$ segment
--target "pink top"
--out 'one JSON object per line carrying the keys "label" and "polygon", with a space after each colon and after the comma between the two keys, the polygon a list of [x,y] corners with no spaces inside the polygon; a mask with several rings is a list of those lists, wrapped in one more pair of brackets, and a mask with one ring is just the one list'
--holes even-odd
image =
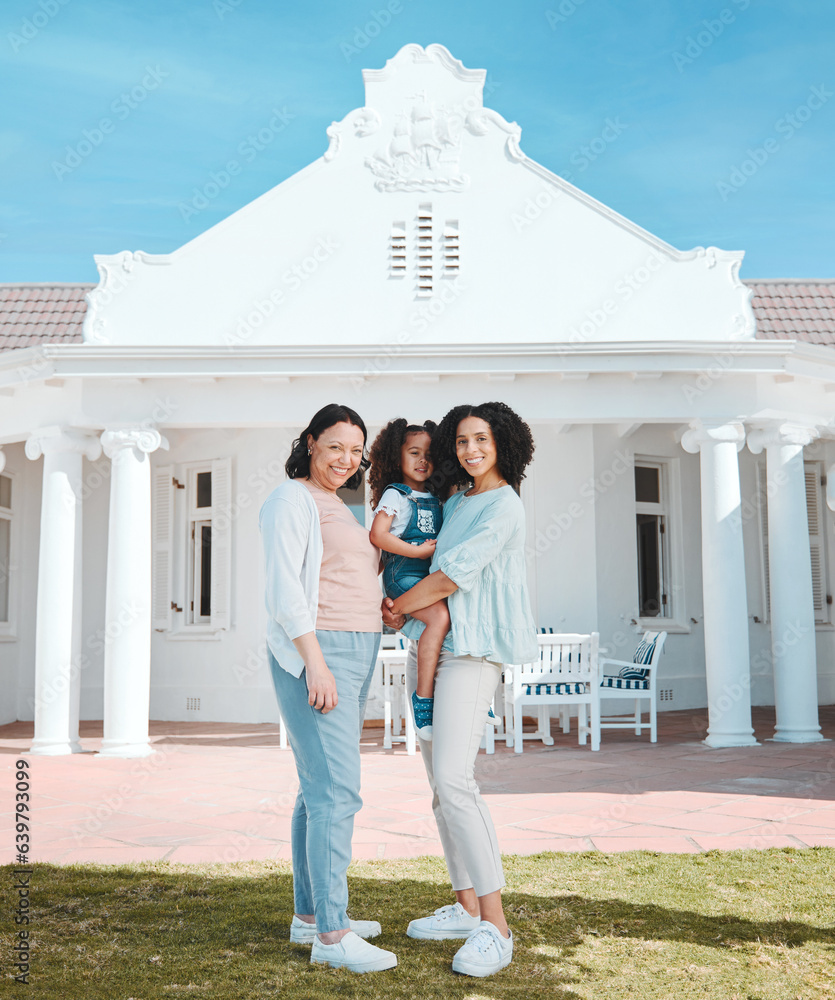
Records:
{"label": "pink top", "polygon": [[310,491],[318,511],[323,543],[323,554],[319,577],[319,594],[316,628],[324,630],[380,633],[381,629],[381,609],[382,593],[378,581],[380,550],[371,543],[369,534],[338,496],[315,486],[305,479],[299,479]]}

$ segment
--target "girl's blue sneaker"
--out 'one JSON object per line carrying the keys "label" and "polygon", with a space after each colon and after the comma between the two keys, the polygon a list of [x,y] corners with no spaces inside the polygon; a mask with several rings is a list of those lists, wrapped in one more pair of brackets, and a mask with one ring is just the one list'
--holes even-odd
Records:
{"label": "girl's blue sneaker", "polygon": [[432,738],[432,728],[434,699],[418,697],[416,691],[412,693],[412,707],[416,731],[418,736],[422,739],[430,742]]}

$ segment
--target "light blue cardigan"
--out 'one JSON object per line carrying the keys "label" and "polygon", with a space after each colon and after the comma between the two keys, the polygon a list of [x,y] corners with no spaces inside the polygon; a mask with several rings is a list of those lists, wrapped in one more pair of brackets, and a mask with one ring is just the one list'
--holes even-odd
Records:
{"label": "light blue cardigan", "polygon": [[270,650],[280,666],[295,677],[300,677],[305,664],[291,640],[315,630],[318,605],[319,577],[323,551],[323,541],[316,504],[308,489],[296,480],[288,480],[277,487],[268,497],[261,508],[259,519],[266,564],[266,605],[268,614],[267,639]]}

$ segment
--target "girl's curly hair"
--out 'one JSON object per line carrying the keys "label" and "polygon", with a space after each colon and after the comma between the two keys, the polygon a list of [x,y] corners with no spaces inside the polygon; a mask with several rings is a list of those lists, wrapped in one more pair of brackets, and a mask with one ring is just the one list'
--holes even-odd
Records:
{"label": "girl's curly hair", "polygon": [[[371,506],[376,509],[386,488],[393,483],[402,482],[401,449],[409,434],[426,432],[432,438],[436,430],[436,424],[432,421],[425,421],[422,425],[409,424],[403,417],[391,421],[379,432],[370,449],[369,456],[371,464],[369,475],[369,483],[371,490]],[[428,489],[433,489],[430,482]]]}
{"label": "girl's curly hair", "polygon": [[461,405],[453,408],[444,416],[432,438],[431,456],[434,466],[432,481],[433,491],[445,501],[457,487],[468,487],[472,485],[472,480],[467,471],[458,460],[456,450],[457,427],[463,419],[472,416],[483,420],[489,424],[496,444],[497,454],[497,465],[503,477],[518,494],[527,467],[531,462],[535,448],[530,427],[504,402],[487,402],[476,405]]}
{"label": "girl's curly hair", "polygon": [[[351,408],[342,404],[330,403],[320,409],[311,419],[310,423],[293,442],[290,455],[285,465],[285,471],[288,479],[309,477],[310,463],[307,446],[308,434],[317,441],[321,433],[338,423],[344,422],[359,427],[363,434],[364,446],[367,441],[367,429],[361,417]],[[348,489],[356,489],[362,482],[364,472],[369,466],[369,459],[363,454],[359,468],[343,485]]]}

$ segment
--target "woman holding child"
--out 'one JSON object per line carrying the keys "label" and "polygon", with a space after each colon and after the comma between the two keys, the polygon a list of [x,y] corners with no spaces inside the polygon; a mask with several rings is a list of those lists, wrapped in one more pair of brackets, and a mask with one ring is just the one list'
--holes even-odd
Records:
{"label": "woman holding child", "polygon": [[[395,967],[396,956],[365,941],[382,931],[377,921],[348,920],[347,874],[354,816],[361,804],[359,742],[365,703],[379,645],[380,613],[378,580],[380,549],[404,558],[386,580],[396,597],[386,597],[383,619],[416,641],[425,627],[433,638],[421,652],[410,643],[408,684],[435,695],[431,742],[422,734],[421,750],[434,796],[433,805],[456,902],[410,922],[408,936],[423,939],[466,938],[453,960],[453,970],[473,976],[490,976],[511,962],[513,945],[500,900],[504,877],[493,823],[474,779],[474,762],[503,663],[528,662],[538,654],[526,586],[524,509],[517,493],[534,449],[528,426],[503,402],[454,407],[435,430],[430,424],[398,427],[401,462],[397,478],[406,506],[376,494],[380,506],[371,537],[343,504],[336,490],[357,485],[365,468],[366,428],[352,409],[332,403],[318,412],[295,442],[286,467],[288,479],[267,498],[260,515],[266,561],[269,657],[275,689],[296,761],[300,786],[291,826],[295,904],[290,940],[312,944],[311,960],[363,973]],[[446,500],[439,534],[440,509],[434,498]]]}
{"label": "woman holding child", "polygon": [[[415,640],[423,629],[415,613],[447,599],[451,626],[439,658],[435,679],[432,742],[421,739],[422,755],[434,796],[433,807],[456,902],[409,923],[408,936],[421,939],[466,938],[453,961],[453,970],[473,976],[490,976],[511,962],[514,943],[503,913],[500,893],[505,881],[493,823],[474,778],[474,764],[492,700],[501,677],[503,663],[529,662],[539,655],[526,584],[524,508],[517,492],[535,449],[530,429],[507,404],[493,402],[472,406],[457,406],[446,414],[432,437],[431,453],[437,494],[447,502],[428,575],[396,599],[387,598],[384,620]],[[415,642],[411,642],[408,685],[414,690],[417,674]]]}

